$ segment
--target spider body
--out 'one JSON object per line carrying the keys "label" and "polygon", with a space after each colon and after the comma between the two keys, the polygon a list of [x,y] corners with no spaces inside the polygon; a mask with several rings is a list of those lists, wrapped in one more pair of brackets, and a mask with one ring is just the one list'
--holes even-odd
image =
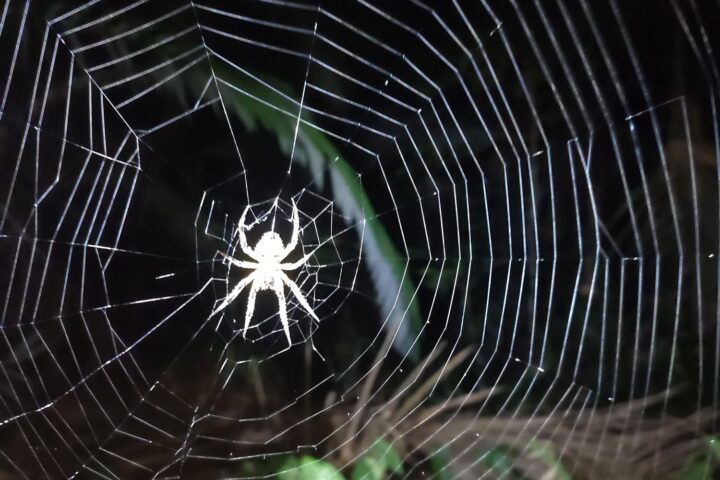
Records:
{"label": "spider body", "polygon": [[265,232],[261,238],[257,243],[254,249],[257,255],[268,260],[277,259],[279,265],[279,261],[283,259],[279,256],[285,247],[279,234],[272,232]]}
{"label": "spider body", "polygon": [[233,302],[246,286],[250,285],[243,332],[244,339],[254,310],[257,293],[262,290],[273,290],[278,298],[280,319],[289,344],[292,344],[289,329],[285,292],[285,286],[288,286],[300,305],[310,314],[312,318],[319,322],[319,319],[308,303],[299,287],[286,275],[285,270],[295,270],[306,263],[311,254],[305,256],[296,262],[288,263],[282,261],[297,247],[299,232],[299,219],[296,205],[293,200],[292,222],[293,229],[290,241],[286,246],[279,234],[273,231],[265,232],[255,246],[251,248],[248,244],[245,232],[247,228],[245,221],[249,206],[244,211],[239,221],[237,229],[241,251],[255,261],[239,260],[221,253],[226,261],[237,267],[253,271],[242,279],[212,313],[211,317],[220,312]]}
{"label": "spider body", "polygon": [[284,247],[282,240],[276,232],[266,232],[256,244],[254,251],[261,260],[255,270],[257,274],[254,285],[257,285],[258,290],[265,290],[274,289],[276,284],[275,281],[281,273],[281,258],[278,253],[283,251]]}

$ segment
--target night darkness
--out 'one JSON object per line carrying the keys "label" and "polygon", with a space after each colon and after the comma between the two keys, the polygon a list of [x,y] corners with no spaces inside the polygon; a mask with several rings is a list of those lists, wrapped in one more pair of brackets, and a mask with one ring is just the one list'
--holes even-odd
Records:
{"label": "night darkness", "polygon": [[[692,0],[393,1],[337,0],[78,1],[0,0],[0,305],[0,478],[281,478],[285,479],[486,478],[714,478],[718,471],[720,371],[719,309],[720,130],[718,123],[720,5]],[[252,247],[271,229],[288,244],[293,201],[299,206],[299,244],[284,261],[309,260],[289,274],[321,321],[317,322],[285,287],[291,342],[288,347],[274,290],[259,291],[247,337],[242,334],[249,287],[215,317],[209,315],[249,272],[222,259],[252,260],[238,245],[238,220],[248,207],[247,238]]]}

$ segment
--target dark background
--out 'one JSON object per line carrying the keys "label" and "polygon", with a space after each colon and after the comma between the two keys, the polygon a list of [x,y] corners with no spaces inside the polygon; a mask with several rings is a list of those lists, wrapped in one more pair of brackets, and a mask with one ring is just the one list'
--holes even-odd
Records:
{"label": "dark background", "polygon": [[[202,415],[239,419],[278,418],[273,433],[319,412],[329,397],[351,400],[378,357],[384,359],[377,401],[444,341],[443,361],[469,345],[473,354],[433,389],[432,400],[499,385],[508,391],[482,405],[484,415],[551,411],[571,397],[597,408],[672,391],[640,415],[687,414],[717,402],[718,202],[715,43],[718,7],[690,2],[547,2],[491,5],[493,15],[476,3],[461,4],[483,47],[479,45],[451,2],[388,2],[378,7],[414,30],[409,32],[359,3],[332,1],[299,8],[255,2],[208,2],[204,8],[189,8],[149,29],[85,51],[81,47],[110,38],[185,5],[181,2],[151,2],[76,34],[63,34],[55,58],[49,54],[58,34],[131,3],[103,4],[49,26],[44,21],[76,6],[71,2],[32,2],[0,128],[0,160],[5,213],[2,226],[3,360],[8,388],[2,391],[2,418],[13,418],[60,398],[53,410],[60,418],[87,404],[111,420],[87,431],[114,439],[118,423],[146,404],[177,407],[186,426]],[[231,227],[246,206],[278,197],[286,219],[292,197],[307,216],[334,206],[302,240],[308,245],[333,236],[337,250],[320,252],[325,263],[347,262],[346,266],[300,272],[297,280],[320,281],[343,290],[322,300],[333,288],[315,291],[319,326],[293,310],[293,347],[286,351],[272,292],[259,295],[256,317],[270,319],[243,341],[229,317],[244,317],[244,296],[218,324],[207,315],[241,275],[222,266],[218,254],[231,246]],[[412,305],[401,328],[410,336],[383,353],[385,335],[393,329],[377,299],[383,288]],[[350,200],[372,208],[368,218],[391,242],[378,256],[359,252],[358,220],[347,207]],[[151,134],[146,130],[193,107],[210,75],[218,76],[223,99]],[[0,39],[3,79],[8,72],[24,4],[11,0],[7,26]],[[282,445],[238,447],[239,454],[277,452],[324,438],[296,427]],[[171,74],[208,49],[241,66],[242,72],[213,54],[126,107],[115,107]],[[150,52],[95,72],[95,67],[198,24],[204,26]],[[296,114],[299,100],[306,80],[304,121],[291,174],[286,174],[296,121],[267,105]],[[101,88],[204,44],[196,53],[118,87]],[[332,180],[342,173],[332,154],[359,179],[360,190],[345,196]],[[47,86],[46,113],[28,106],[39,64],[41,87]],[[384,265],[407,272],[405,290],[372,274]],[[376,39],[379,45],[332,19],[341,18]],[[58,181],[38,209],[34,204],[58,173]],[[202,99],[215,98],[219,90],[214,79]],[[315,30],[322,38],[276,26]],[[313,170],[310,154],[315,148],[320,172]],[[257,377],[261,379],[264,401],[257,400]],[[233,13],[234,19],[215,14],[210,7]],[[10,426],[8,438],[25,430]],[[469,50],[461,50],[448,30]]]}

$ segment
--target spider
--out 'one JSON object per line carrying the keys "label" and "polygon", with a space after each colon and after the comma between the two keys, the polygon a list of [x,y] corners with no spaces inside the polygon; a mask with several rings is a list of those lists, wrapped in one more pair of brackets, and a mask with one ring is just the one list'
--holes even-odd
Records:
{"label": "spider", "polygon": [[254,270],[240,281],[212,313],[211,318],[231,304],[246,286],[251,285],[249,293],[243,331],[244,338],[255,308],[255,302],[257,293],[262,290],[273,290],[278,299],[280,319],[289,344],[292,344],[289,329],[284,284],[288,286],[302,307],[319,323],[319,319],[305,298],[300,288],[286,275],[285,270],[294,270],[306,263],[313,252],[292,263],[285,263],[281,262],[297,247],[299,232],[299,220],[297,207],[293,199],[292,220],[293,227],[290,242],[285,246],[280,235],[272,230],[264,233],[253,249],[249,245],[244,231],[248,228],[245,221],[250,206],[246,207],[239,221],[237,229],[241,251],[255,261],[239,260],[220,252],[226,260],[238,268]]}

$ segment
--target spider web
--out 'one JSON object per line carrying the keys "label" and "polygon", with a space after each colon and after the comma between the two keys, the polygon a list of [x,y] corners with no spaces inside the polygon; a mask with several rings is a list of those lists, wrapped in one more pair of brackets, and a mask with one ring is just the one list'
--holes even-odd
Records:
{"label": "spider web", "polygon": [[[593,465],[613,476],[623,473],[625,452],[645,448],[655,477],[669,468],[661,439],[644,446],[644,419],[667,420],[681,404],[710,414],[693,417],[689,432],[707,432],[717,415],[720,375],[718,233],[720,142],[715,100],[720,84],[711,18],[718,18],[718,6],[669,0],[656,7],[662,22],[643,19],[647,8],[616,2],[445,2],[127,1],[51,2],[6,0],[0,6],[1,297],[0,468],[19,478],[259,478],[249,465],[307,454],[348,468],[369,451],[373,439],[384,438],[402,452],[403,478],[512,477],[483,469],[495,444],[513,445],[522,454],[535,442],[552,442],[571,473]],[[314,253],[292,276],[321,320],[318,325],[287,291],[292,346],[287,345],[272,292],[261,293],[247,340],[240,335],[247,297],[242,295],[219,317],[209,315],[242,276],[223,262],[223,254],[241,257],[235,232],[244,207],[250,205],[251,245],[269,228],[289,240],[291,201],[300,208],[300,243],[290,260]],[[616,423],[609,414],[636,400],[646,400]],[[598,440],[615,432],[625,434],[611,449]],[[683,65],[656,60],[676,49]],[[638,27],[670,31],[659,41]],[[426,460],[441,455],[445,464],[432,470]]]}

